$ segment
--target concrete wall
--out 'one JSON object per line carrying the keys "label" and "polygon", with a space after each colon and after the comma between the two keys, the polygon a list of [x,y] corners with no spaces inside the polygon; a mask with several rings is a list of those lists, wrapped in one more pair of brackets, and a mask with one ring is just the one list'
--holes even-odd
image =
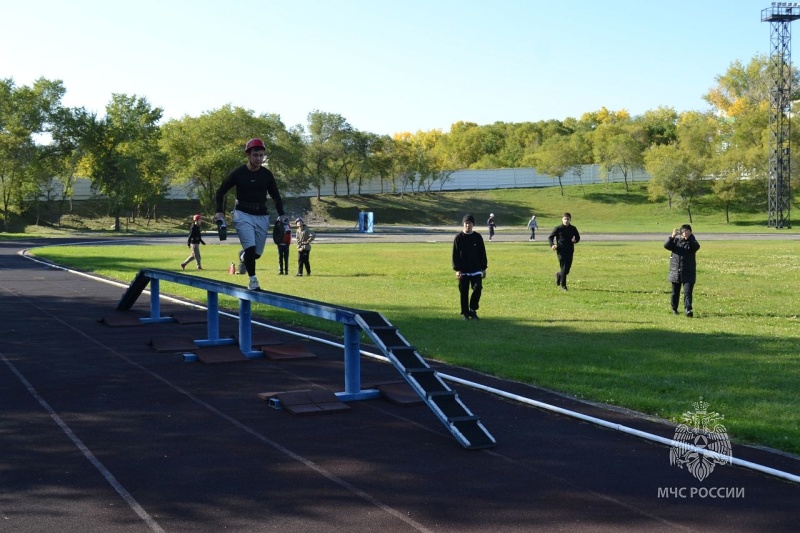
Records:
{"label": "concrete wall", "polygon": [[[558,180],[546,175],[538,174],[534,168],[508,168],[506,169],[464,170],[455,171],[444,184],[435,181],[431,188],[432,191],[485,190],[504,188],[532,188],[558,186]],[[583,165],[581,173],[571,172],[561,178],[562,185],[591,184],[603,182],[599,165]],[[77,179],[74,189],[74,200],[84,200],[91,198],[90,181],[85,179]],[[385,181],[382,192],[379,180],[374,180],[361,186],[361,194],[374,194],[393,191],[392,184]],[[188,189],[183,186],[172,187],[167,199],[188,199]],[[649,180],[650,176],[642,170],[636,170],[628,177],[629,181],[640,182]],[[623,182],[623,174],[616,169],[608,175],[608,182]],[[321,190],[321,196],[333,196],[333,186],[327,183]],[[338,187],[339,195],[345,195],[346,186],[341,182]],[[302,196],[316,196],[316,190],[306,191]],[[359,190],[354,183],[351,187],[351,193],[356,194]],[[398,192],[401,185],[398,181],[397,186]],[[404,192],[412,192],[408,189]]]}

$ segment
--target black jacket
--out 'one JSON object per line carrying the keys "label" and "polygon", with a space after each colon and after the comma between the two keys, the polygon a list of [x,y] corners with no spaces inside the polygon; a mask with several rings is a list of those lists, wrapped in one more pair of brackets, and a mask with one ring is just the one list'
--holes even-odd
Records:
{"label": "black jacket", "polygon": [[[580,241],[580,235],[577,228],[573,225],[568,225],[561,224],[553,229],[548,238],[550,245],[557,244],[557,253],[563,253],[572,254],[574,251],[574,244]],[[575,243],[571,242],[573,237],[575,238]]]}
{"label": "black jacket", "polygon": [[454,240],[452,255],[452,267],[454,271],[470,274],[486,270],[488,265],[487,256],[483,239],[479,233],[473,231],[470,235],[462,232],[457,235]]}
{"label": "black jacket", "polygon": [[673,283],[695,283],[696,279],[696,259],[695,255],[701,246],[692,234],[688,239],[684,240],[681,236],[673,237],[668,237],[664,244],[664,248],[671,251],[668,280]]}
{"label": "black jacket", "polygon": [[200,243],[206,245],[202,238],[200,228],[195,224],[191,225],[190,233],[188,239],[188,243],[186,243],[190,245],[194,243],[195,244]]}

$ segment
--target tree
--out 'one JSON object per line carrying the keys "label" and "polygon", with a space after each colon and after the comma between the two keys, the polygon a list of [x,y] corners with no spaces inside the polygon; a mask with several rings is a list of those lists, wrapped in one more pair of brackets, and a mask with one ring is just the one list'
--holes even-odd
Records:
{"label": "tree", "polygon": [[51,130],[52,144],[47,147],[44,156],[51,164],[53,186],[58,186],[59,208],[57,215],[59,224],[64,202],[70,202],[70,210],[72,206],[72,200],[76,178],[76,173],[82,159],[87,152],[87,145],[91,126],[96,119],[96,115],[88,113],[84,108],[59,108],[53,117]]}
{"label": "tree", "polygon": [[[341,146],[339,152],[339,157],[334,163],[334,175],[340,176],[344,179],[347,197],[351,194],[351,180],[354,179],[357,168],[362,168],[366,162],[367,154],[366,137],[360,131],[353,129],[349,129],[341,132],[340,137]],[[334,194],[336,194],[336,186],[334,182]]]}
{"label": "tree", "polygon": [[[728,216],[728,206],[736,199],[759,205],[759,209],[767,210],[765,193],[769,172],[767,156],[771,137],[769,122],[770,118],[770,91],[774,84],[772,71],[775,67],[765,55],[756,55],[746,65],[737,60],[731,64],[725,74],[715,77],[716,85],[703,97],[713,108],[714,115],[718,117],[717,148],[713,162],[714,172],[720,182],[715,184],[714,190],[726,207],[726,220]],[[800,85],[800,78],[797,69],[791,67],[791,85],[796,88]],[[800,139],[800,133],[793,127],[791,144],[795,146]],[[762,185],[761,192],[752,197],[750,191],[760,189],[752,185]],[[796,120],[792,112],[792,123]]]}
{"label": "tree", "polygon": [[[352,171],[353,179],[356,181],[359,195],[361,194],[363,184],[369,181],[377,174],[381,181],[381,190],[383,187],[383,181],[386,174],[384,161],[386,154],[385,148],[387,142],[390,142],[390,138],[371,133],[367,133],[354,130],[352,145],[353,167]],[[348,194],[350,194],[350,181],[348,177],[347,183],[348,187]]]}
{"label": "tree", "polygon": [[712,189],[714,193],[722,202],[725,208],[725,213],[726,223],[730,223],[730,216],[729,214],[731,202],[735,199],[739,181],[737,176],[730,174],[729,175],[715,179],[712,185]]}
{"label": "tree", "polygon": [[646,111],[642,116],[635,119],[641,126],[644,132],[646,146],[663,145],[677,141],[677,129],[678,115],[674,108],[661,106],[655,110]]}
{"label": "tree", "polygon": [[[60,102],[65,91],[61,80],[51,81],[40,77],[31,87],[17,87],[12,79],[0,79],[0,196],[2,200],[2,208],[4,231],[8,231],[9,227],[10,207],[13,200],[23,203],[25,197],[30,198],[31,192],[39,183],[42,167],[32,168],[42,152],[37,147],[33,137],[47,132],[53,115],[60,106]],[[30,179],[37,183],[29,183]]]}
{"label": "tree", "polygon": [[303,154],[302,131],[297,129],[287,130],[276,114],[255,115],[252,110],[226,105],[221,108],[204,113],[199,117],[185,117],[167,122],[162,128],[161,148],[169,157],[167,171],[173,183],[186,185],[200,201],[202,208],[208,212],[216,212],[216,190],[229,173],[244,162],[243,147],[249,138],[258,137],[265,142],[268,158],[268,166],[275,175],[282,192],[299,193],[308,189],[308,182],[301,171]]}
{"label": "tree", "polygon": [[534,155],[534,166],[539,173],[555,177],[558,181],[561,195],[563,196],[563,185],[561,179],[569,170],[581,164],[581,155],[575,142],[571,142],[570,136],[553,136],[544,141],[542,145]]}
{"label": "tree", "polygon": [[593,135],[593,147],[596,162],[602,165],[604,171],[609,174],[615,167],[622,171],[626,192],[629,191],[628,177],[633,170],[643,168],[643,152],[646,147],[642,125],[632,122],[629,118],[600,123]]}
{"label": "tree", "polygon": [[393,139],[395,148],[394,163],[393,168],[395,177],[400,183],[400,197],[404,195],[406,188],[410,185],[413,193],[413,187],[417,174],[417,166],[415,149],[413,141],[412,134],[407,132],[393,134]]}
{"label": "tree", "polygon": [[681,184],[687,173],[685,166],[681,160],[681,155],[676,143],[651,146],[645,154],[644,165],[651,178],[647,185],[650,200],[655,201],[662,196],[666,196],[669,208],[672,208],[673,200],[681,189]]}
{"label": "tree", "polygon": [[470,168],[479,161],[484,154],[481,128],[476,123],[459,121],[451,125],[449,135],[449,143],[453,158],[459,168]]}
{"label": "tree", "polygon": [[326,179],[331,179],[335,195],[337,192],[337,181],[338,173],[342,168],[335,166],[335,161],[343,156],[343,138],[346,132],[352,131],[351,127],[341,115],[316,110],[308,114],[308,132],[305,142],[306,147],[305,154],[305,167],[311,178],[311,183],[317,188],[317,198],[321,199],[321,188]]}
{"label": "tree", "polygon": [[87,175],[92,181],[92,190],[103,195],[108,200],[110,213],[115,217],[114,230],[121,231],[120,217],[124,209],[132,210],[141,201],[156,201],[165,195],[167,188],[163,170],[166,166],[166,160],[158,145],[161,130],[157,124],[163,114],[161,108],[152,108],[146,98],[113,93],[111,102],[106,106],[106,116],[101,120],[96,119],[87,133],[88,143],[84,166]]}

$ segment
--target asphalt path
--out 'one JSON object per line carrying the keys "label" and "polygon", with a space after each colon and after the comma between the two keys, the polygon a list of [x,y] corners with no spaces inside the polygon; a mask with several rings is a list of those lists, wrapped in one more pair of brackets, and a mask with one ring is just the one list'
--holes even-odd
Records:
{"label": "asphalt path", "polygon": [[[113,328],[99,320],[113,315],[125,288],[29,260],[18,252],[46,241],[0,241],[0,531],[115,532],[141,531],[422,532],[657,532],[680,531],[729,532],[796,532],[799,517],[800,484],[733,464],[718,465],[703,481],[670,463],[670,447],[467,386],[454,386],[464,403],[478,415],[499,443],[495,449],[464,451],[424,405],[401,406],[382,399],[350,403],[351,411],[304,417],[274,409],[258,397],[259,392],[317,389],[343,390],[342,350],[334,345],[309,341],[270,330],[276,342],[306,346],[317,358],[292,361],[261,359],[218,365],[184,361],[182,354],[157,352],[148,344],[166,338],[204,339],[206,324],[153,324]],[[625,411],[590,404],[518,383],[505,381],[446,365],[431,363],[440,372],[670,440],[676,426]],[[733,457],[800,477],[800,458],[751,447],[733,445]],[[362,384],[398,381],[392,365],[362,357]],[[374,242],[374,234],[320,232],[320,242]],[[399,233],[383,240],[451,239],[457,227],[435,232]],[[187,310],[180,302],[164,301],[162,315]],[[235,318],[221,319],[221,334],[236,334]],[[147,316],[150,303],[141,297],[130,313]],[[491,333],[490,320],[472,324]]]}
{"label": "asphalt path", "polygon": [[[366,244],[376,242],[451,242],[457,233],[461,231],[461,226],[432,226],[428,227],[408,226],[376,226],[373,233],[361,233],[351,228],[324,226],[319,228],[312,227],[317,236],[316,244],[335,243],[361,243]],[[694,232],[698,239],[702,241],[743,240],[787,240],[800,241],[800,233],[781,230],[735,233],[710,233]],[[663,242],[672,230],[662,233],[625,233],[581,232],[581,242]],[[510,242],[529,243],[533,245],[547,244],[548,231],[537,231],[537,239],[531,243],[528,230],[501,228],[496,231],[493,242]],[[186,235],[178,235],[155,237],[146,237],[126,236],[107,239],[110,243],[135,241],[144,244],[156,244],[168,242],[186,243]],[[218,243],[216,232],[204,231],[204,238],[208,243]],[[94,234],[86,234],[86,242],[94,242],[105,239]],[[475,230],[488,242],[488,230],[477,226]],[[229,233],[226,244],[237,243],[238,239],[235,233]]]}

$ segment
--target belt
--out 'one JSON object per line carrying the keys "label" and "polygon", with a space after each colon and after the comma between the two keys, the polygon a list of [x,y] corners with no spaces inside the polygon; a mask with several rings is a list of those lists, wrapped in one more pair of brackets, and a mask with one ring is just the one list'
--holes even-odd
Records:
{"label": "belt", "polygon": [[246,212],[249,211],[257,211],[255,212],[266,210],[267,206],[266,202],[242,202],[237,200],[236,208]]}

